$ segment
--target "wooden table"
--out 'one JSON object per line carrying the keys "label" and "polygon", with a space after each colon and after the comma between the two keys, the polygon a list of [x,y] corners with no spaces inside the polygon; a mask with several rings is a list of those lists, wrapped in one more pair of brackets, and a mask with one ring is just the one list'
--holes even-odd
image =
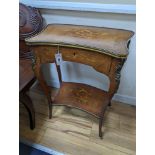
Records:
{"label": "wooden table", "polygon": [[[36,35],[31,38],[26,39],[27,44],[31,45],[31,49],[35,55],[34,66],[34,70],[35,74],[43,89],[48,99],[49,105],[49,118],[52,118],[52,105],[63,105],[80,109],[88,112],[98,118],[99,118],[99,135],[102,139],[102,131],[103,119],[105,111],[108,105],[111,105],[111,100],[113,96],[116,92],[118,88],[120,80],[120,72],[127,57],[130,40],[134,33],[130,31],[126,30],[107,28],[102,28],[86,26],[83,26],[51,24],[46,27],[40,34]],[[81,83],[66,82],[62,81],[61,70],[59,63],[56,63],[60,82],[61,84],[59,92],[56,96],[51,96],[51,91],[47,84],[41,71],[41,65],[48,63],[54,63],[58,60],[61,60],[60,52],[64,61],[68,61],[85,64],[86,65],[92,66],[95,70],[108,76],[110,82],[110,86],[108,92],[98,89],[98,88]],[[57,59],[54,57],[59,55],[60,57]]]}
{"label": "wooden table", "polygon": [[27,110],[29,115],[30,123],[30,128],[33,129],[35,128],[35,112],[33,104],[29,96],[26,94],[29,89],[32,85],[36,79],[34,75],[32,69],[32,65],[30,64],[32,64],[31,60],[27,59],[20,59],[19,62],[19,99],[21,103],[23,103]]}

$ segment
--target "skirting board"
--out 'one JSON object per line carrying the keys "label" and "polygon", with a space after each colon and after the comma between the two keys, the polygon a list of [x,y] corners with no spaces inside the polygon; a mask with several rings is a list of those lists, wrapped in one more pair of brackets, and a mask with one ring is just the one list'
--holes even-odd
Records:
{"label": "skirting board", "polygon": [[[111,99],[115,101],[121,102],[132,105],[136,105],[136,97],[128,96],[127,95],[115,94],[113,98]],[[50,85],[51,83],[53,87],[59,88],[60,86],[60,84],[56,81],[49,81]]]}
{"label": "skirting board", "polygon": [[136,97],[126,96],[128,95],[115,94],[113,98],[112,99],[112,100],[125,103],[127,104],[134,105],[135,107],[136,103]]}
{"label": "skirting board", "polygon": [[39,144],[36,144],[28,141],[24,139],[23,140],[21,137],[19,141],[25,144],[34,148],[42,151],[52,155],[64,155],[64,154],[59,152],[46,147]]}

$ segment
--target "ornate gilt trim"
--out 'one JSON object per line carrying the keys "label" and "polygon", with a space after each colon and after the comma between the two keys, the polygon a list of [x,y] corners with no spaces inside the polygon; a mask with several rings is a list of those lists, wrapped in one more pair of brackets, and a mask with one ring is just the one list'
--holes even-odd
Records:
{"label": "ornate gilt trim", "polygon": [[118,64],[116,67],[115,78],[116,82],[120,82],[121,73],[120,73],[124,63],[126,59],[122,59]]}
{"label": "ornate gilt trim", "polygon": [[87,50],[98,52],[104,54],[117,58],[122,59],[120,58],[124,59],[122,58],[127,58],[128,55],[122,55],[116,54],[118,55],[114,54],[113,54],[108,51],[104,49],[91,48],[86,46],[73,45],[69,44],[59,43],[54,43],[50,42],[52,43],[46,42],[27,42],[27,39],[25,39],[27,45],[33,45],[31,46],[35,45],[33,46],[38,45],[45,45],[49,46],[47,45],[53,46],[66,47],[71,48],[75,48]]}

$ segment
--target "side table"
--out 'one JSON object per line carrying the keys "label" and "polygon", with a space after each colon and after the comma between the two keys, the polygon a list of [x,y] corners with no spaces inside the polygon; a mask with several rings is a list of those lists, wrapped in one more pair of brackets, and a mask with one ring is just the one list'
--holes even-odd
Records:
{"label": "side table", "polygon": [[[104,114],[108,105],[111,105],[111,100],[113,96],[116,92],[118,88],[120,80],[120,72],[127,57],[130,40],[134,33],[131,31],[117,29],[107,28],[103,28],[86,26],[64,25],[55,24],[51,25],[48,25],[42,32],[35,36],[30,38],[26,39],[26,43],[30,45],[35,57],[34,64],[34,72],[44,91],[48,99],[49,105],[49,118],[53,117],[52,116],[52,105],[63,105],[80,109],[89,113],[100,119],[99,120],[99,135],[102,139],[102,129]],[[110,81],[110,87],[108,92],[102,90],[95,87],[80,83],[66,82],[62,81],[61,70],[60,64],[62,59],[68,61],[85,64],[86,65],[92,66],[95,70],[108,76]],[[41,65],[47,63],[56,63],[60,82],[61,83],[59,93],[55,96],[51,96],[51,91],[46,82],[42,74]]]}

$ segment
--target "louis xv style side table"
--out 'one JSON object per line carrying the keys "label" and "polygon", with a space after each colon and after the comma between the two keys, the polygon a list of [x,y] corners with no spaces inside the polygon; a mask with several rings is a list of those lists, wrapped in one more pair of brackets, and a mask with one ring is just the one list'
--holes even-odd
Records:
{"label": "louis xv style side table", "polygon": [[[48,99],[49,107],[49,118],[52,118],[52,105],[63,105],[72,107],[80,109],[85,111],[93,115],[99,119],[99,135],[102,139],[102,129],[104,114],[107,106],[111,104],[111,100],[114,94],[117,90],[119,85],[120,79],[120,72],[123,65],[127,57],[130,40],[134,33],[130,31],[118,29],[106,28],[91,27],[87,26],[63,25],[53,24],[54,25],[49,25],[40,33],[30,38],[26,39],[26,43],[30,45],[35,57],[33,65],[34,72],[41,85],[42,88]],[[69,82],[63,82],[61,76],[61,69],[58,61],[61,60],[62,55],[63,60],[85,64],[93,67],[95,70],[108,76],[110,81],[110,86],[108,92],[102,90],[92,86],[86,84]],[[56,63],[58,73],[60,82],[61,83],[59,91],[55,97],[51,96],[51,90],[46,83],[41,70],[41,65],[46,63]],[[59,53],[57,52],[59,47]],[[58,60],[56,60],[58,55]]]}

